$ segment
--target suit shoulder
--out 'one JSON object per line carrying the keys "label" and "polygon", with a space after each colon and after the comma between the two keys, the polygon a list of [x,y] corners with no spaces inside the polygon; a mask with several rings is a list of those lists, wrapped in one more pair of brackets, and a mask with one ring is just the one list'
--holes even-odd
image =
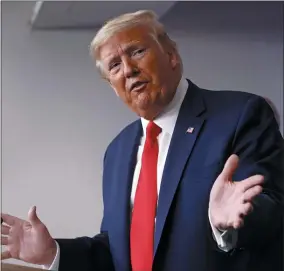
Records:
{"label": "suit shoulder", "polygon": [[217,90],[199,89],[203,92],[203,96],[205,101],[207,105],[218,105],[222,104],[222,107],[231,108],[231,109],[235,108],[235,109],[239,108],[239,109],[244,107],[247,105],[248,101],[254,101],[263,105],[263,104],[267,102],[265,100],[262,96],[255,94],[243,91],[231,90]]}
{"label": "suit shoulder", "polygon": [[236,102],[245,102],[252,98],[262,98],[261,96],[251,93],[243,91],[233,90],[215,90],[201,89],[206,98],[207,94],[209,98],[224,99],[227,101]]}
{"label": "suit shoulder", "polygon": [[109,144],[107,148],[108,149],[115,145],[118,142],[123,139],[127,138],[127,137],[132,130],[133,132],[133,129],[137,128],[137,127],[140,123],[139,124],[140,120],[141,119],[137,119],[126,126],[119,132]]}

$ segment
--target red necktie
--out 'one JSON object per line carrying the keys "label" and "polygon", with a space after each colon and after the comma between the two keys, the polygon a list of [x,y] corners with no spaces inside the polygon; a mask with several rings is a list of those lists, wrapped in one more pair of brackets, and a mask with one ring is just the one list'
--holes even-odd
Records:
{"label": "red necktie", "polygon": [[154,234],[157,198],[157,174],[158,148],[157,136],[161,133],[161,128],[153,122],[149,122],[146,131],[146,139],[142,156],[142,165],[134,201],[132,216],[130,235],[131,258],[132,270],[135,271],[151,271],[152,269],[154,244]]}

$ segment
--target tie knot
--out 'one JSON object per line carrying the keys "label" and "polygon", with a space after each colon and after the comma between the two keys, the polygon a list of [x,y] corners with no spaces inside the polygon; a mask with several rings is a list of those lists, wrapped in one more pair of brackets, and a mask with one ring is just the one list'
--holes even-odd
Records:
{"label": "tie knot", "polygon": [[156,139],[159,134],[161,133],[162,129],[152,121],[150,121],[147,126],[146,133],[148,138],[149,137],[151,139]]}

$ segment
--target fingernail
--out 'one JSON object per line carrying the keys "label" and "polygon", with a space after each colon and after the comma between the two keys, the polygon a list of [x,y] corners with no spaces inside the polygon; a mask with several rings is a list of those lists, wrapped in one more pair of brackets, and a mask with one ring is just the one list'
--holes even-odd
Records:
{"label": "fingernail", "polygon": [[266,177],[262,175],[260,175],[260,178],[262,181],[266,181]]}

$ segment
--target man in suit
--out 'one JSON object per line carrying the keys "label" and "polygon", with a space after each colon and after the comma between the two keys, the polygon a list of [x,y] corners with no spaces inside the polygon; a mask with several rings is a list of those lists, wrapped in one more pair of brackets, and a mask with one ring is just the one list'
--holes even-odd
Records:
{"label": "man in suit", "polygon": [[2,227],[2,243],[8,247],[1,258],[15,258],[41,265],[48,269],[89,271],[93,270],[140,271],[209,271],[282,270],[283,199],[284,195],[282,162],[284,150],[283,140],[272,110],[263,98],[245,92],[227,91],[211,91],[200,88],[183,76],[182,62],[175,44],[166,33],[162,24],[157,21],[154,12],[140,11],[135,13],[125,14],[106,23],[97,34],[91,44],[91,51],[100,72],[117,94],[140,118],[123,129],[109,145],[104,156],[103,191],[104,210],[100,233],[92,238],[84,237],[73,239],[52,239],[45,225],[37,218],[35,207],[29,213],[29,221],[25,221],[7,214],[1,214],[5,223]]}

